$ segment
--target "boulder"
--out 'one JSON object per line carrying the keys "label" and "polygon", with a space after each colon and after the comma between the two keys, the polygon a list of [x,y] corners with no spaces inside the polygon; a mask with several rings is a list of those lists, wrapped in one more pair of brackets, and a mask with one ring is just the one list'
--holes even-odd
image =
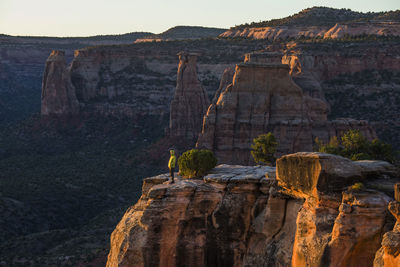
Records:
{"label": "boulder", "polygon": [[294,196],[302,198],[314,197],[318,199],[321,193],[325,194],[339,192],[358,181],[362,180],[362,168],[350,160],[340,156],[316,152],[298,152],[298,153],[286,155],[277,160],[277,179],[280,186],[287,192]]}

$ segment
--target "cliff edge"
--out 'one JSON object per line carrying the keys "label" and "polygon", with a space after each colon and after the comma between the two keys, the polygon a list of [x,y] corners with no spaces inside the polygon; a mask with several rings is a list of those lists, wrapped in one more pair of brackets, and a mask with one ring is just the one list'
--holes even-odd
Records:
{"label": "cliff edge", "polygon": [[[393,185],[400,177],[395,167],[385,162],[377,161],[364,161],[354,162],[338,156],[320,153],[297,153],[282,157],[277,163],[277,168],[257,166],[219,165],[208,175],[201,179],[184,179],[178,176],[176,184],[169,184],[167,174],[145,179],[142,188],[143,193],[137,204],[128,209],[111,236],[111,248],[108,258],[107,267],[119,266],[372,266],[375,254],[381,245],[383,235],[393,228],[393,219],[388,216],[387,207],[393,196]],[[362,183],[363,187],[357,188],[353,183]]]}

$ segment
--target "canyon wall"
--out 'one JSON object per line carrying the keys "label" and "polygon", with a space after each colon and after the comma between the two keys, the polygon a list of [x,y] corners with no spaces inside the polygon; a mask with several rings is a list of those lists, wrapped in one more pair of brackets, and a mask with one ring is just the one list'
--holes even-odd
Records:
{"label": "canyon wall", "polygon": [[[292,143],[285,144],[288,148],[283,153],[292,152],[302,140],[307,127],[303,127],[308,119],[313,122],[313,137],[320,136],[325,140],[350,128],[361,128],[368,137],[374,137],[365,121],[369,121],[376,130],[379,138],[396,146],[400,144],[398,130],[400,123],[397,115],[400,111],[396,101],[400,98],[399,84],[400,70],[399,45],[394,42],[373,43],[361,41],[359,42],[331,42],[274,44],[264,48],[272,53],[275,64],[288,64],[291,78],[297,86],[301,88],[304,102],[302,127],[294,125],[290,126],[280,126],[282,131],[277,130],[275,134],[285,136],[289,139],[297,138],[296,144]],[[167,127],[173,93],[176,86],[177,74],[176,53],[181,49],[185,50],[188,45],[183,42],[163,42],[159,44],[148,43],[125,46],[95,47],[76,51],[74,58],[67,69],[78,100],[81,113],[98,114],[118,116],[159,116],[163,127]],[[233,83],[232,70],[220,78],[226,68],[238,61],[245,51],[250,51],[259,45],[256,40],[244,40],[244,46],[232,46],[229,40],[203,41],[197,44],[202,56],[197,61],[197,75],[214,107],[228,84]],[[240,68],[244,69],[248,63],[263,63],[260,55],[253,54]],[[328,135],[326,129],[325,116],[329,119]],[[243,136],[238,139],[247,138],[251,141],[252,136]],[[345,120],[341,118],[353,118],[356,120]],[[227,135],[225,142],[227,140],[233,136]],[[60,81],[62,87],[67,87]],[[214,145],[204,145],[210,148]],[[306,145],[308,151],[311,145]],[[236,161],[243,164],[248,162]],[[209,112],[214,112],[212,107]]]}
{"label": "canyon wall", "polygon": [[[166,125],[170,111],[170,104],[173,99],[177,80],[185,86],[203,87],[206,92],[205,101],[212,97],[218,87],[220,77],[226,68],[233,65],[232,61],[241,56],[247,46],[238,48],[229,60],[223,60],[216,62],[209,59],[217,54],[222,55],[217,51],[213,51],[205,44],[197,50],[206,55],[196,66],[196,62],[191,63],[187,66],[183,64],[179,73],[184,74],[187,68],[187,76],[177,77],[177,63],[176,55],[180,49],[184,49],[186,45],[182,42],[177,45],[169,42],[158,45],[152,43],[127,46],[112,46],[94,47],[75,51],[74,57],[69,65],[64,67],[67,71],[66,75],[70,81],[75,91],[76,97],[80,105],[80,113],[133,117],[138,116],[158,116]],[[66,87],[65,81],[57,77],[47,77],[53,73],[45,72],[43,80],[51,79],[60,87]],[[186,78],[193,76],[189,70],[198,68],[194,78],[196,85]],[[56,89],[52,88],[43,88],[43,91],[51,91]],[[55,111],[48,111],[52,114],[59,114]],[[69,114],[68,106],[64,110]],[[208,101],[203,103],[208,106]],[[192,101],[190,96],[188,100]]]}
{"label": "canyon wall", "polygon": [[398,103],[400,99],[400,46],[397,42],[387,43],[365,42],[343,43],[323,42],[314,44],[310,43],[290,43],[282,48],[283,56],[282,63],[289,65],[292,78],[303,90],[305,94],[315,97],[326,99],[330,106],[329,118],[334,119],[345,117],[350,117],[360,120],[367,120],[376,129],[378,137],[391,144],[397,149],[399,148],[400,140],[397,130],[400,126],[400,120],[397,115],[400,111]]}
{"label": "canyon wall", "polygon": [[[393,227],[393,221],[388,215],[387,206],[393,196],[393,185],[399,178],[398,170],[388,163],[379,161],[366,161],[354,162],[338,156],[319,153],[297,153],[280,158],[276,167],[219,165],[208,175],[201,179],[184,179],[178,175],[175,184],[169,184],[167,174],[145,179],[142,188],[142,195],[137,204],[128,209],[111,236],[111,247],[106,266],[297,266],[371,266],[384,234]],[[358,182],[364,183],[360,188],[351,186]],[[394,253],[400,253],[399,248],[395,248]]]}
{"label": "canyon wall", "polygon": [[315,37],[336,39],[344,37],[346,35],[352,36],[363,35],[385,35],[400,36],[400,22],[362,22],[354,23],[337,23],[334,27],[320,26],[298,26],[294,25],[288,26],[262,27],[247,27],[240,29],[231,29],[221,34],[220,37],[224,37],[235,38],[239,37],[243,38],[266,39],[272,40],[305,37]]}

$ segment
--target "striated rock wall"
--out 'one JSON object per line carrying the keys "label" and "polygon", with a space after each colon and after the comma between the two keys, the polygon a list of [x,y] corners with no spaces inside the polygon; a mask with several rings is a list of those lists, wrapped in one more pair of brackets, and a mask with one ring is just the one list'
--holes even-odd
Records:
{"label": "striated rock wall", "polygon": [[197,76],[197,68],[196,63],[198,54],[182,52],[178,54],[179,58],[179,65],[178,67],[176,87],[173,99],[170,106],[170,114],[169,135],[175,137],[183,137],[189,139],[195,140],[201,130],[203,118],[209,105],[209,99]]}
{"label": "striated rock wall", "polygon": [[[398,56],[399,44],[392,44],[373,45],[367,42],[343,44],[326,43],[316,44],[300,44],[291,42],[287,44],[283,49],[284,53],[282,60],[282,64],[288,64],[290,68],[290,74],[295,77],[308,73],[312,73],[318,81],[322,82],[333,78],[345,73],[355,73],[370,69],[377,70],[381,70],[400,71],[400,64]],[[336,53],[329,53],[332,49]]]}
{"label": "striated rock wall", "polygon": [[74,115],[79,113],[80,106],[76,96],[76,90],[71,81],[66,65],[65,54],[63,51],[53,51],[48,58],[46,62],[42,85],[41,106],[41,115]]}
{"label": "striated rock wall", "polygon": [[[185,42],[172,45],[168,43],[154,44],[137,44],[129,46],[112,46],[94,47],[76,50],[73,58],[67,69],[67,75],[74,86],[81,113],[121,116],[127,116],[133,118],[145,116],[160,116],[164,127],[168,122],[171,102],[174,96],[174,91],[176,87],[176,78],[177,68],[176,55],[181,49],[185,49]],[[220,54],[218,46],[215,51],[205,44],[199,43],[198,49],[208,55],[197,65],[198,69],[196,74],[203,83],[197,82],[206,90],[208,97],[213,96],[219,84],[219,77],[227,66],[231,66],[233,62],[243,54],[247,46],[241,47],[232,52],[234,56],[227,61],[223,59],[217,62],[213,59],[216,54]],[[52,74],[45,73],[44,79],[53,79]],[[221,44],[223,48],[226,44]]]}
{"label": "striated rock wall", "polygon": [[[208,175],[202,179],[183,179],[179,175],[175,184],[169,184],[167,174],[144,179],[142,196],[136,205],[128,209],[111,236],[111,247],[106,266],[283,266],[371,266],[384,234],[394,225],[387,215],[387,206],[393,193],[374,188],[367,183],[374,181],[380,185],[384,181],[392,186],[400,178],[397,169],[388,163],[379,161],[366,161],[354,162],[338,156],[319,153],[296,153],[279,159],[276,169],[272,167],[219,165]],[[356,182],[361,182],[366,185],[360,189],[347,189]],[[399,255],[400,249],[392,246],[392,254]]]}
{"label": "striated rock wall", "polygon": [[278,26],[274,27],[247,28],[236,30],[229,30],[221,34],[220,37],[225,37],[236,38],[240,37],[244,38],[265,39],[273,40],[280,39],[291,38],[289,37],[297,38],[301,36],[310,37],[323,36],[329,29],[328,27],[314,26]]}
{"label": "striated rock wall", "polygon": [[227,37],[234,38],[241,37],[245,38],[264,39],[274,40],[279,39],[306,37],[313,37],[330,38],[335,39],[344,37],[346,35],[350,35],[354,36],[366,34],[369,35],[387,35],[400,36],[400,22],[361,22],[359,23],[339,23],[332,27],[318,26],[285,26],[267,27],[249,28],[229,30],[221,34],[220,37]]}
{"label": "striated rock wall", "polygon": [[400,120],[397,115],[400,111],[397,101],[400,97],[400,84],[398,78],[400,74],[400,59],[399,55],[400,47],[397,42],[376,44],[376,42],[326,43],[306,44],[292,43],[285,46],[282,62],[289,65],[292,78],[303,90],[305,94],[327,100],[330,106],[329,118],[334,119],[348,117],[360,120],[368,120],[377,132],[378,137],[386,142],[391,143],[397,150],[400,138],[396,130],[400,125]]}
{"label": "striated rock wall", "polygon": [[301,151],[313,151],[313,142],[316,137],[326,142],[333,136],[337,136],[349,129],[360,129],[369,138],[375,137],[375,132],[368,126],[367,122],[344,119],[332,121],[326,121],[329,108],[323,98],[313,97],[304,94],[302,89],[294,83],[289,74],[289,66],[285,64],[280,64],[281,55],[265,52],[267,53],[254,53],[246,55],[245,62],[237,65],[232,84],[228,85],[219,96],[218,100],[210,105],[203,123],[203,128],[197,143],[197,147],[210,149],[214,151],[219,161],[223,163],[244,164],[252,164],[250,153],[252,140],[259,135],[271,131],[278,140],[278,155]]}

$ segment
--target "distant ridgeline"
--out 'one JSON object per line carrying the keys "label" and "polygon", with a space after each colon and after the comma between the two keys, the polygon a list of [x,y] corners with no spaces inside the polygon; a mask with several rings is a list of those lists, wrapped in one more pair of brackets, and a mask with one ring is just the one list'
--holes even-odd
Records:
{"label": "distant ridgeline", "polygon": [[233,27],[229,30],[220,35],[220,37],[251,38],[259,39],[282,40],[302,38],[309,38],[338,39],[349,36],[363,36],[367,35],[384,36],[400,36],[400,10],[394,11],[376,13],[372,12],[364,13],[352,11],[348,9],[337,9],[322,7],[314,7],[302,11],[289,17],[267,21],[248,23]]}
{"label": "distant ridgeline", "polygon": [[374,21],[377,22],[387,21],[400,22],[400,10],[383,12],[370,12],[366,13],[353,11],[349,9],[339,9],[324,7],[313,7],[305,9],[298,13],[281,19],[274,19],[267,21],[255,22],[238,25],[230,28],[232,30],[243,29],[249,27],[265,27],[288,26],[326,26],[331,27],[338,23],[368,22]]}

